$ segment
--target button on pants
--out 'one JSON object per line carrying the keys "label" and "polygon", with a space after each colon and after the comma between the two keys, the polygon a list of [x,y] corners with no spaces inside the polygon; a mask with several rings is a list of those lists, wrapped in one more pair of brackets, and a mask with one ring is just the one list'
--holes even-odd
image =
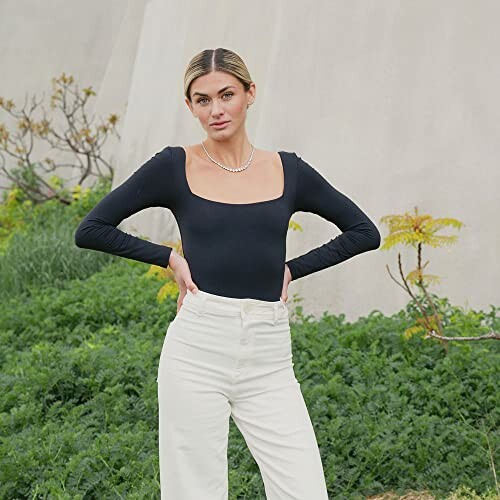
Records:
{"label": "button on pants", "polygon": [[230,416],[241,433],[259,468],[268,500],[328,500],[324,472],[315,434],[293,367],[288,308],[282,300],[272,302],[255,299],[240,299],[216,295],[200,290],[195,293],[188,290],[178,313],[167,329],[160,357],[157,379],[159,410],[159,452],[161,500],[228,500],[228,472],[227,449]]}

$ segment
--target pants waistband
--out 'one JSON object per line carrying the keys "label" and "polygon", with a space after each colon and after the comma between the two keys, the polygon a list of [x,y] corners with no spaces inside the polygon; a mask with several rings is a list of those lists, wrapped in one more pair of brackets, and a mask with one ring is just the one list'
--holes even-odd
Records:
{"label": "pants waistband", "polygon": [[200,316],[204,311],[208,310],[213,314],[219,314],[225,316],[245,316],[254,314],[260,317],[266,317],[273,318],[275,322],[281,317],[289,313],[285,302],[281,298],[277,301],[267,301],[250,298],[237,298],[222,296],[203,291],[199,289],[194,293],[188,289],[184,298],[182,307],[186,306]]}

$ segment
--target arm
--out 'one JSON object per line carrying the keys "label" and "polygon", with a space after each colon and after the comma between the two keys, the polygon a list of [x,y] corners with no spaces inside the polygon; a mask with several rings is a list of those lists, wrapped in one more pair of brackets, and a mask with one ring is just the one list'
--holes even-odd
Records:
{"label": "arm", "polygon": [[172,248],[167,246],[154,243],[129,234],[117,228],[120,222],[134,214],[148,207],[161,206],[167,207],[173,195],[173,187],[169,177],[169,167],[171,159],[170,149],[166,147],[143,164],[124,182],[106,195],[87,215],[80,223],[75,233],[75,243],[77,247],[96,250],[139,261],[164,267],[168,266]]}
{"label": "arm", "polygon": [[342,231],[340,235],[300,256],[286,262],[294,280],[337,264],[363,252],[376,249],[380,246],[381,238],[377,227],[359,207],[345,195],[336,189],[315,169],[300,157],[298,157],[297,187],[295,203],[295,211],[312,212],[335,224]]}

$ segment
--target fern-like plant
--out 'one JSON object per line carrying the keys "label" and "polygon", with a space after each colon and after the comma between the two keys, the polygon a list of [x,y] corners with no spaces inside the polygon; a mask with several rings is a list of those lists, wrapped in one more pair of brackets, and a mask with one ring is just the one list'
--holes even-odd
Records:
{"label": "fern-like plant", "polygon": [[[417,207],[414,207],[414,214],[405,213],[404,215],[388,215],[381,218],[379,223],[388,225],[389,233],[384,239],[381,249],[387,250],[397,245],[413,246],[416,250],[417,263],[416,267],[405,275],[403,271],[401,260],[401,255],[398,251],[398,266],[402,283],[395,278],[387,265],[387,270],[392,279],[408,293],[420,311],[421,317],[417,319],[416,324],[404,331],[407,338],[422,331],[426,334],[424,338],[433,337],[442,341],[446,350],[448,341],[452,340],[469,341],[473,340],[500,339],[500,335],[495,332],[490,332],[484,335],[469,337],[446,337],[443,332],[442,317],[427,290],[428,286],[439,282],[440,278],[436,275],[423,273],[429,262],[422,263],[423,246],[427,245],[437,248],[453,244],[458,240],[456,235],[447,236],[436,234],[441,230],[447,227],[460,228],[465,225],[457,219],[449,217],[441,218],[434,218],[428,214],[420,214]],[[412,291],[411,286],[417,287],[424,295],[418,296]],[[428,312],[429,307],[432,313]]]}

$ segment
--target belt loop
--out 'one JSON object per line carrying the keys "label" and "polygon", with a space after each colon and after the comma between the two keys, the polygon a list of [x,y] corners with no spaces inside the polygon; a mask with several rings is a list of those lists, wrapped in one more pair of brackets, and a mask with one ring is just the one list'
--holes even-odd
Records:
{"label": "belt loop", "polygon": [[240,303],[240,308],[241,324],[243,327],[245,318],[246,315],[244,307],[244,302]]}
{"label": "belt loop", "polygon": [[278,303],[274,303],[273,307],[274,311],[274,325],[278,324],[277,323],[278,317]]}

